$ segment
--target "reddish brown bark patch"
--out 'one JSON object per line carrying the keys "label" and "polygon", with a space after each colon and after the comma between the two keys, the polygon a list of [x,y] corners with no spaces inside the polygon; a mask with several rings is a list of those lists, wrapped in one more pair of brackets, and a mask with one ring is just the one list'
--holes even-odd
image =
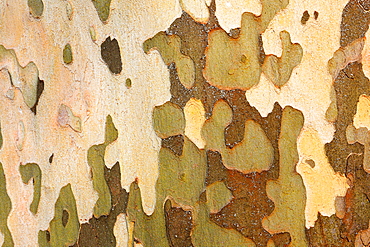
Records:
{"label": "reddish brown bark patch", "polygon": [[162,140],[162,148],[168,148],[178,156],[179,156],[182,154],[184,141],[184,137],[181,135],[177,135],[175,136],[171,136]]}
{"label": "reddish brown bark patch", "polygon": [[165,206],[166,229],[167,233],[168,240],[171,247],[192,247],[193,245],[191,241],[191,230],[193,226],[192,219],[192,215],[191,211],[184,210],[180,207],[172,207],[171,202],[167,199]]}

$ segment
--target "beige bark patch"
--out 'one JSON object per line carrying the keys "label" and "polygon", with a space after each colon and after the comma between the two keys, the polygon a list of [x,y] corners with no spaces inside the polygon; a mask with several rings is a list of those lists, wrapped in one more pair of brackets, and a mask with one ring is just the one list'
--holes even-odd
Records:
{"label": "beige bark patch", "polygon": [[227,32],[232,29],[240,27],[241,17],[244,12],[250,12],[256,15],[256,16],[260,15],[262,8],[261,2],[258,0],[243,1],[235,0],[216,0],[216,15],[219,21],[220,26]]}
{"label": "beige bark patch", "polygon": [[82,126],[81,119],[73,114],[71,108],[63,104],[61,104],[58,111],[58,122],[62,127],[66,127],[69,126],[74,130],[78,132],[81,132],[82,130]]}
{"label": "beige bark patch", "polygon": [[114,233],[116,240],[116,246],[119,247],[125,247],[129,246],[128,243],[128,228],[127,224],[126,215],[122,213],[117,216],[117,220],[114,226]]}
{"label": "beige bark patch", "polygon": [[364,247],[369,246],[370,242],[370,229],[367,229],[359,231],[357,235],[356,234],[355,243],[354,247]]}
{"label": "beige bark patch", "polygon": [[[289,105],[302,111],[305,117],[305,126],[318,130],[320,136],[324,142],[330,142],[333,136],[334,130],[332,123],[326,120],[326,112],[332,101],[330,97],[330,93],[332,86],[332,77],[328,71],[328,61],[332,58],[334,53],[340,46],[340,26],[342,18],[342,13],[344,6],[349,2],[346,0],[332,0],[320,2],[312,1],[290,0],[288,6],[274,17],[264,33],[262,33],[263,46],[266,54],[274,54],[279,57],[282,53],[282,48],[279,33],[284,30],[288,31],[291,37],[292,43],[298,43],[302,46],[303,52],[302,62],[295,68],[287,84],[280,89],[275,88],[267,79],[263,72],[259,84],[246,92],[246,96],[250,104],[256,107],[264,117],[273,109],[273,104],[277,101],[283,107]],[[305,25],[301,24],[302,15],[306,10],[310,16]],[[335,112],[329,112],[332,121],[335,116]],[[314,11],[319,12],[318,19],[314,18]]]}
{"label": "beige bark patch", "polygon": [[179,0],[182,9],[192,17],[192,18],[198,22],[203,23],[207,23],[207,22],[209,18],[209,12],[206,0]]}
{"label": "beige bark patch", "polygon": [[191,98],[186,104],[184,108],[185,122],[186,120],[185,130],[185,134],[199,149],[203,149],[205,145],[205,141],[203,139],[201,135],[201,129],[203,125],[206,120],[205,115],[205,110],[201,101],[197,99]]}
{"label": "beige bark patch", "polygon": [[[13,204],[8,220],[9,228],[14,235],[15,246],[37,246],[37,231],[47,229],[54,214],[54,205],[63,186],[70,183],[75,195],[79,222],[86,222],[91,216],[98,195],[93,188],[86,157],[87,151],[93,145],[104,142],[104,127],[105,117],[110,113],[117,122],[116,126],[124,135],[120,136],[114,145],[118,147],[118,158],[122,172],[121,182],[126,189],[135,178],[140,178],[143,193],[144,209],[149,212],[155,201],[155,191],[154,187],[158,171],[158,152],[160,148],[160,140],[155,134],[152,124],[152,111],[154,106],[162,104],[170,99],[170,85],[167,68],[157,51],[147,55],[143,52],[142,45],[144,41],[159,31],[166,29],[182,13],[178,2],[167,0],[138,6],[137,1],[112,1],[108,21],[105,25],[100,20],[93,3],[80,0],[73,1],[73,14],[67,13],[67,1],[46,1],[42,16],[37,20],[30,15],[27,1],[15,0],[7,3],[0,2],[2,13],[1,17],[0,42],[7,49],[13,49],[18,59],[19,66],[12,60],[2,60],[2,67],[7,66],[10,73],[18,72],[29,64],[37,66],[40,79],[45,80],[45,89],[38,104],[36,116],[31,112],[28,105],[32,105],[35,87],[26,89],[18,78],[29,78],[12,76],[14,87],[11,86],[7,71],[1,70],[0,95],[5,95],[11,89],[10,99],[6,97],[0,97],[0,117],[4,140],[3,148],[0,152],[0,160],[3,164],[8,186],[7,190]],[[18,168],[20,163],[26,164],[32,162],[38,163],[44,175],[38,213],[34,216],[28,209],[32,201],[33,186],[23,184]],[[99,46],[112,33],[125,49],[121,49],[123,68],[121,75],[113,76],[102,62]],[[61,128],[57,121],[59,107],[62,103],[73,109],[74,116],[79,116],[84,127],[82,132],[72,131],[68,128]],[[22,150],[17,150],[16,145],[18,123],[22,120],[25,128],[25,136]],[[73,49],[73,62],[67,66],[63,62],[63,48],[68,42]],[[129,91],[125,86],[125,78],[131,78],[134,83]],[[35,76],[31,71],[26,71],[26,76]],[[52,165],[47,160],[53,155]],[[31,93],[25,96],[27,90]]]}
{"label": "beige bark patch", "polygon": [[362,68],[364,73],[367,78],[370,78],[370,31],[367,31],[365,35],[365,42],[364,47],[362,51],[362,62],[363,66]]}
{"label": "beige bark patch", "polygon": [[[349,187],[345,176],[334,172],[325,154],[324,144],[320,138],[317,131],[307,128],[308,129],[303,129],[298,139],[298,146],[300,161],[297,166],[297,172],[302,176],[306,189],[306,194],[307,198],[305,211],[306,227],[307,228],[313,227],[317,218],[318,212],[325,216],[330,216],[336,213],[335,203],[337,196],[344,197]],[[312,167],[311,163],[314,163],[314,167]]]}

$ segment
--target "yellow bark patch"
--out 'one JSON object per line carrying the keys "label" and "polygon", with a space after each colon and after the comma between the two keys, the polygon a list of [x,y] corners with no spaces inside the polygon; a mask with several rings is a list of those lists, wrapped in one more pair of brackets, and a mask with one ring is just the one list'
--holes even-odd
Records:
{"label": "yellow bark patch", "polygon": [[116,240],[116,246],[120,247],[129,246],[128,243],[128,226],[125,214],[122,213],[117,216],[117,220],[114,226],[114,233]]}
{"label": "yellow bark patch", "polygon": [[357,104],[357,111],[354,117],[353,123],[355,128],[366,127],[369,131],[370,129],[370,96],[365,95],[361,95]]}
{"label": "yellow bark patch", "polygon": [[297,166],[297,172],[302,176],[306,189],[306,194],[307,198],[305,211],[306,225],[307,228],[314,226],[318,213],[325,216],[330,216],[336,213],[335,201],[338,196],[344,197],[349,187],[346,177],[335,172],[331,166],[326,156],[324,148],[324,144],[315,130],[309,128],[303,129],[298,139],[298,148],[300,157],[300,161]]}
{"label": "yellow bark patch", "polygon": [[203,149],[205,145],[205,141],[203,139],[201,135],[201,129],[203,125],[206,120],[205,115],[205,111],[203,105],[201,101],[193,98],[191,98],[187,103],[184,108],[185,122],[186,120],[185,130],[185,134],[199,149]]}
{"label": "yellow bark patch", "polygon": [[369,78],[370,78],[370,33],[368,30],[365,35],[365,40],[364,47],[362,51],[362,57],[363,71],[366,77]]}

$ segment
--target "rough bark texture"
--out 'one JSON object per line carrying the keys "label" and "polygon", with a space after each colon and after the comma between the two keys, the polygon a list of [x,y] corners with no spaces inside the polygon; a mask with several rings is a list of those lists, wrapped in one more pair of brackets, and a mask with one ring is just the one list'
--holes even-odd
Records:
{"label": "rough bark texture", "polygon": [[1,2],[0,60],[0,197],[3,205],[0,209],[0,241],[3,246],[141,246],[149,247],[234,246],[370,246],[370,31],[370,2],[366,0],[315,0],[303,3],[298,0],[231,0],[171,0],[138,2],[134,0],[81,1],[16,0]]}

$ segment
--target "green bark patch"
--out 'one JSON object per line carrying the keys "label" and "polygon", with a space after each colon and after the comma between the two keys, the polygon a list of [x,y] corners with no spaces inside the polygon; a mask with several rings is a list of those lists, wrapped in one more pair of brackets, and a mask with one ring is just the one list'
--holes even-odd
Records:
{"label": "green bark patch", "polygon": [[118,137],[118,132],[114,125],[114,124],[110,115],[108,115],[106,119],[105,136],[105,142],[102,144],[92,146],[88,151],[87,158],[89,166],[91,167],[93,184],[94,189],[98,192],[99,197],[94,207],[94,217],[98,218],[103,215],[108,215],[110,211],[111,207],[111,195],[109,192],[109,188],[105,179],[104,174],[105,163],[104,159],[106,147],[111,143],[115,141]]}
{"label": "green bark patch", "polygon": [[156,106],[153,111],[153,127],[159,137],[163,138],[167,138],[171,136],[179,135],[184,133],[185,125],[185,117],[183,112],[181,108],[175,104],[171,102],[167,102],[160,106]]}
{"label": "green bark patch", "polygon": [[223,182],[218,181],[208,186],[207,190],[207,194],[209,209],[211,213],[219,212],[223,207],[229,203],[232,198],[232,194],[228,188],[227,188]]}
{"label": "green bark patch", "polygon": [[132,80],[129,78],[127,78],[125,82],[125,84],[128,89],[131,88],[132,84]]}
{"label": "green bark patch", "polygon": [[34,188],[33,196],[33,200],[30,206],[30,211],[34,214],[36,214],[38,209],[39,201],[40,203],[41,189],[42,173],[40,168],[37,164],[33,163],[31,163],[24,165],[20,165],[19,169],[22,179],[23,183],[27,184],[32,179],[33,184]]}
{"label": "green bark patch", "polygon": [[[255,243],[251,240],[243,236],[236,231],[232,229],[226,229],[219,226],[215,224],[210,220],[209,216],[210,212],[210,208],[214,206],[213,202],[217,200],[217,198],[213,197],[219,194],[227,194],[227,187],[217,186],[215,187],[208,187],[206,191],[206,203],[202,199],[197,206],[195,212],[197,212],[195,219],[196,223],[193,229],[192,236],[193,241],[195,246],[236,246],[250,247],[255,246]],[[214,191],[210,193],[208,193],[214,189],[219,189],[218,191]]]}
{"label": "green bark patch", "polygon": [[73,57],[72,48],[70,44],[66,44],[63,50],[63,60],[65,64],[71,64],[73,60]]}
{"label": "green bark patch", "polygon": [[280,166],[279,179],[268,181],[266,189],[268,196],[275,202],[275,208],[271,215],[267,217],[263,220],[263,227],[271,233],[289,232],[291,236],[291,241],[290,246],[309,246],[305,234],[305,211],[306,193],[302,178],[296,171],[296,165],[298,161],[297,140],[304,122],[303,113],[290,107],[286,107],[283,112],[281,127],[281,132],[279,140]]}
{"label": "green bark patch", "polygon": [[44,4],[42,0],[28,0],[28,5],[31,13],[33,17],[38,18],[40,18],[42,16],[44,8]]}
{"label": "green bark patch", "polygon": [[159,176],[156,185],[156,205],[154,213],[150,216],[146,215],[142,208],[141,194],[137,182],[132,184],[130,188],[130,193],[128,205],[128,214],[130,222],[135,222],[134,231],[134,236],[145,246],[162,247],[169,246],[169,241],[166,236],[166,227],[164,203],[166,198],[168,197],[175,202],[181,205],[194,206],[204,188],[204,182],[206,174],[206,161],[205,152],[197,148],[195,144],[190,141],[187,137],[184,137],[184,143],[182,155],[178,156],[170,150],[166,148],[161,148],[159,155]]}
{"label": "green bark patch", "polygon": [[100,20],[103,22],[106,22],[109,16],[110,10],[110,8],[111,0],[92,0],[92,1],[97,12]]}
{"label": "green bark patch", "polygon": [[[73,245],[76,241],[78,237],[80,224],[79,223],[76,204],[75,198],[70,184],[68,184],[61,188],[59,196],[55,204],[54,217],[50,223],[49,229],[45,231],[39,231],[38,237],[39,239],[39,246],[44,247],[59,247],[69,246]],[[66,219],[65,212],[69,213]]]}
{"label": "green bark patch", "polygon": [[133,182],[130,187],[129,198],[127,206],[127,212],[130,222],[134,222],[134,227],[133,234],[136,239],[145,246],[160,247],[165,247],[170,246],[166,235],[165,220],[163,205],[163,202],[157,202],[155,210],[151,216],[146,215],[143,209],[140,189],[137,182]]}
{"label": "green bark patch", "polygon": [[125,213],[127,204],[128,197],[128,193],[121,186],[121,177],[120,166],[118,162],[110,169],[104,166],[104,177],[107,184],[109,188],[109,192],[111,196],[111,204],[112,206],[108,215],[97,218],[94,216],[90,219],[88,223],[82,224],[80,229],[79,238],[75,245],[72,247],[90,247],[94,246],[115,247],[116,245],[116,239],[114,233],[114,226],[116,222],[118,214]]}
{"label": "green bark patch", "polygon": [[221,100],[215,104],[212,117],[208,120],[207,120],[202,129],[202,135],[206,142],[206,149],[217,151],[221,153],[226,167],[230,169],[235,169],[245,173],[247,173],[255,171],[260,172],[264,170],[268,170],[273,162],[273,148],[269,140],[259,124],[252,120],[247,120],[245,123],[245,127],[244,138],[242,142],[230,149],[225,145],[225,128],[231,123],[232,117],[232,111],[230,107],[226,102]]}
{"label": "green bark patch", "polygon": [[291,42],[290,35],[287,31],[280,32],[280,37],[282,44],[282,54],[280,58],[274,55],[270,55],[266,56],[262,69],[265,74],[269,80],[273,82],[276,87],[280,88],[287,83],[291,75],[293,70],[301,61],[303,54],[303,50],[301,46],[296,43],[294,44]]}
{"label": "green bark patch", "polygon": [[[242,16],[240,32],[233,37],[229,35],[222,29],[215,29],[210,31],[208,39],[208,46],[205,53],[207,58],[204,73],[207,80],[210,84],[224,90],[237,89],[248,90],[259,82],[262,70],[261,65],[261,59],[260,36],[265,30],[272,19],[277,13],[288,5],[288,0],[281,1],[267,0],[261,1],[262,7],[262,13],[259,17],[246,11]],[[268,56],[264,70],[268,71],[270,77],[275,85],[279,87],[285,84],[290,77],[293,68],[301,61],[302,53],[302,48],[297,44],[291,45],[289,36],[287,32],[283,32],[282,37],[283,45],[283,49],[287,49],[279,59],[275,56]]]}
{"label": "green bark patch", "polygon": [[181,53],[181,40],[179,36],[175,35],[168,35],[164,32],[160,32],[153,37],[154,38],[149,39],[144,42],[143,48],[146,53],[153,49],[157,49],[160,53],[162,57],[165,64],[170,65],[171,63],[175,63],[180,82],[188,89],[192,87],[194,83],[195,77],[195,68],[193,60],[189,57]]}
{"label": "green bark patch", "polygon": [[2,247],[10,247],[14,246],[14,244],[11,233],[8,227],[7,222],[8,217],[12,207],[12,204],[9,196],[8,195],[6,187],[6,180],[5,175],[2,164],[0,162],[0,199],[1,203],[0,212],[0,230],[4,237],[4,241]]}

